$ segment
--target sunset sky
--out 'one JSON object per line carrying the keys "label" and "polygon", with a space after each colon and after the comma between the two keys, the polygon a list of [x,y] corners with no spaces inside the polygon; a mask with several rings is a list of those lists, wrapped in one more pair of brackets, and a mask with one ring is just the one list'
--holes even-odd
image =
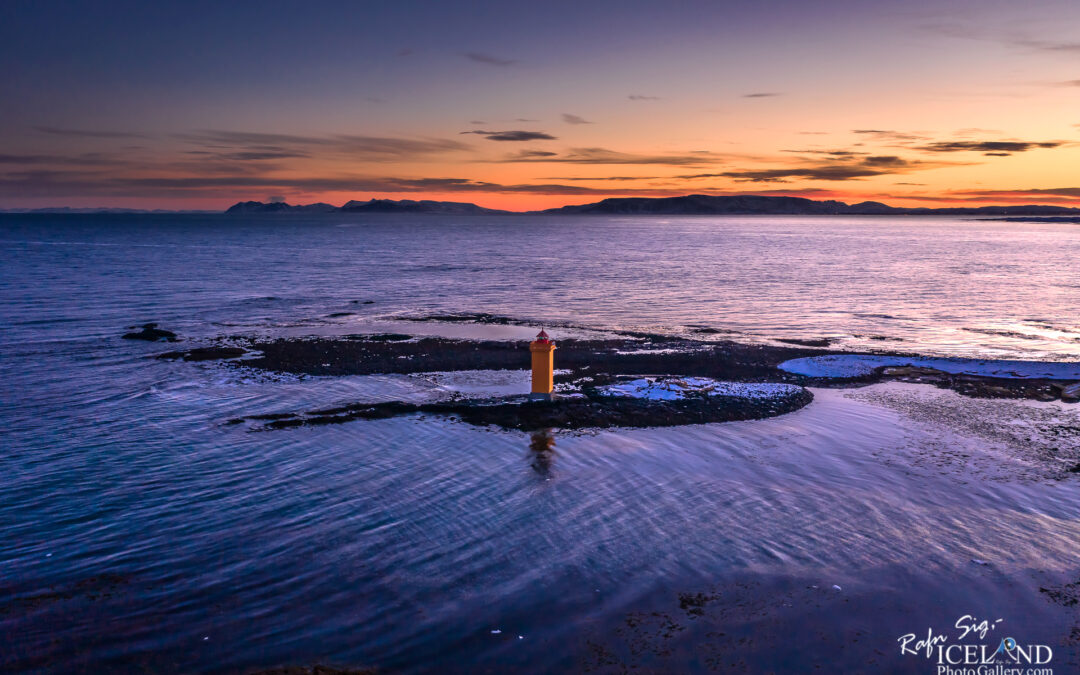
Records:
{"label": "sunset sky", "polygon": [[11,0],[0,4],[0,209],[70,205],[213,210],[245,199],[342,203],[353,198],[444,199],[518,211],[614,197],[689,194],[779,194],[914,206],[1034,203],[1080,205],[1080,1],[1009,2],[991,0],[656,2],[64,2]]}

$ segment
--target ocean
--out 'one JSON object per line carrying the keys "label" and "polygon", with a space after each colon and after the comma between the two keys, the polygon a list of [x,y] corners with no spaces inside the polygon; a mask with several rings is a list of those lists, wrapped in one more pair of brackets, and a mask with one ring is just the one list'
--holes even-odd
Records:
{"label": "ocean", "polygon": [[[556,433],[552,440],[421,416],[258,433],[225,422],[239,416],[360,400],[424,400],[446,394],[436,377],[388,375],[312,379],[151,358],[171,346],[119,339],[130,327],[154,321],[190,343],[225,335],[306,336],[397,330],[524,340],[541,324],[556,336],[579,329],[651,331],[753,342],[828,339],[832,349],[1054,361],[1080,360],[1080,225],[927,217],[475,217],[338,215],[321,216],[0,215],[0,426],[0,669],[21,672],[228,672],[317,663],[379,667],[384,672],[617,672],[623,666],[655,671],[801,669],[928,671],[926,658],[898,654],[898,637],[952,624],[963,614],[998,620],[1027,639],[1058,645],[1056,665],[1078,656],[1061,638],[1080,620],[1040,588],[1062,587],[1080,573],[1080,482],[1047,480],[1016,449],[1051,428],[1080,428],[1076,405],[979,400],[911,384],[816,390],[814,404],[774,419],[672,428]],[[409,324],[402,316],[479,311],[521,320],[531,327]]]}

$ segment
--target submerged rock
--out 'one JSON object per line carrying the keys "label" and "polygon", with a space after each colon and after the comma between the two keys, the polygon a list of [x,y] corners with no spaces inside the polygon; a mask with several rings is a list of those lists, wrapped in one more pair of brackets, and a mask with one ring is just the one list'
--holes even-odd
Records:
{"label": "submerged rock", "polygon": [[237,347],[218,346],[196,348],[184,351],[172,351],[159,354],[156,358],[164,360],[204,361],[236,358],[244,355],[248,353],[245,349]]}
{"label": "submerged rock", "polygon": [[122,339],[152,341],[161,341],[174,342],[178,340],[177,335],[170,331],[157,328],[157,323],[148,323],[143,325],[140,331],[127,333],[122,336]]}
{"label": "submerged rock", "polygon": [[831,345],[833,341],[831,338],[777,338],[777,342],[801,346],[812,347],[827,347]]}
{"label": "submerged rock", "polygon": [[363,340],[375,342],[394,342],[407,341],[413,339],[413,335],[398,333],[376,333],[372,334],[355,334],[344,336],[348,339],[359,340]]}

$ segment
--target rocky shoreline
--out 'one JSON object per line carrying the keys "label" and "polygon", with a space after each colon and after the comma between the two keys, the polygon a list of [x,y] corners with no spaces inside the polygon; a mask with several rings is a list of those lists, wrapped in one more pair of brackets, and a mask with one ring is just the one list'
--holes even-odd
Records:
{"label": "rocky shoreline", "polygon": [[[810,402],[812,395],[801,387],[853,387],[891,380],[921,383],[952,390],[968,397],[1074,401],[1078,382],[1041,378],[995,377],[977,374],[953,373],[926,367],[878,367],[850,377],[812,376],[780,368],[783,363],[837,354],[817,347],[821,343],[810,339],[791,346],[747,344],[726,340],[705,340],[629,331],[608,337],[559,339],[555,385],[564,395],[553,401],[529,401],[525,397],[463,398],[427,403],[403,402],[359,403],[326,410],[296,411],[230,421],[249,423],[260,429],[275,429],[417,414],[453,415],[469,423],[522,430],[665,426],[764,418],[796,410]],[[316,376],[403,374],[473,370],[522,370],[528,366],[528,352],[523,341],[454,339],[439,337],[420,337],[402,333],[375,333],[326,337],[269,339],[247,336],[226,336],[211,344],[157,354],[163,360],[218,361],[269,372]],[[755,400],[731,396],[696,396],[683,401],[651,401],[604,396],[597,389],[633,376],[658,376],[704,378],[737,383],[788,383],[800,394]],[[511,318],[484,314],[476,315],[437,315],[412,319],[421,322],[464,322],[509,325],[520,324]]]}
{"label": "rocky shoreline", "polygon": [[231,419],[230,424],[253,423],[257,429],[275,429],[332,424],[362,419],[380,419],[413,414],[429,414],[453,416],[467,423],[479,426],[491,425],[523,431],[623,427],[660,427],[759,419],[785,414],[807,405],[814,399],[809,390],[794,386],[790,394],[768,398],[754,399],[732,396],[700,396],[678,401],[656,401],[606,396],[589,386],[585,392],[568,397],[557,397],[552,401],[529,400],[525,397],[455,399],[443,402],[413,403],[398,401],[375,403],[360,403],[308,412],[261,415]]}

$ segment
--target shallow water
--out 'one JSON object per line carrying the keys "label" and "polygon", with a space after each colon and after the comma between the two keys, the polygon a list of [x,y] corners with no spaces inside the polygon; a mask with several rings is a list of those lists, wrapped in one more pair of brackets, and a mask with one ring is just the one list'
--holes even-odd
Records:
{"label": "shallow water", "polygon": [[[929,353],[1003,354],[1019,358],[1075,354],[1068,334],[1033,341],[972,332],[960,328],[1007,325],[1019,331],[1026,316],[1068,329],[1076,297],[1066,258],[1076,253],[1076,236],[1064,225],[851,219],[809,229],[805,219],[530,220],[472,219],[455,229],[446,220],[373,219],[373,222],[3,219],[0,453],[0,670],[62,672],[234,672],[248,667],[317,662],[379,666],[391,671],[576,670],[603,664],[597,653],[660,670],[706,669],[704,653],[749,669],[800,669],[819,658],[824,667],[926,671],[929,664],[896,654],[896,637],[932,625],[946,628],[963,613],[1002,617],[1027,640],[1059,645],[1062,665],[1077,655],[1062,643],[1077,618],[1038,588],[1078,580],[1080,489],[1076,480],[1052,480],[1025,454],[1025,440],[981,434],[961,421],[983,413],[989,428],[1006,419],[1004,407],[962,407],[967,399],[915,385],[817,391],[808,407],[774,420],[549,436],[482,429],[432,416],[254,433],[223,422],[238,416],[366,400],[437,398],[458,390],[500,392],[520,374],[488,382],[480,374],[331,378],[274,377],[213,364],[171,363],[147,358],[164,347],[117,339],[127,325],[155,319],[184,335],[351,331],[402,311],[471,310],[598,326],[678,328],[692,323],[745,331],[764,337],[892,330],[911,349]],[[671,637],[627,638],[628,617],[645,610],[673,616],[686,629]],[[997,402],[1019,413],[1007,419],[1015,429],[1026,410],[1038,423],[1080,426],[1076,406]],[[678,593],[720,592],[701,619],[678,608]],[[902,396],[956,414],[921,420]],[[867,314],[905,315],[913,321],[859,318]],[[545,258],[525,256],[542,242],[552,250]]]}

